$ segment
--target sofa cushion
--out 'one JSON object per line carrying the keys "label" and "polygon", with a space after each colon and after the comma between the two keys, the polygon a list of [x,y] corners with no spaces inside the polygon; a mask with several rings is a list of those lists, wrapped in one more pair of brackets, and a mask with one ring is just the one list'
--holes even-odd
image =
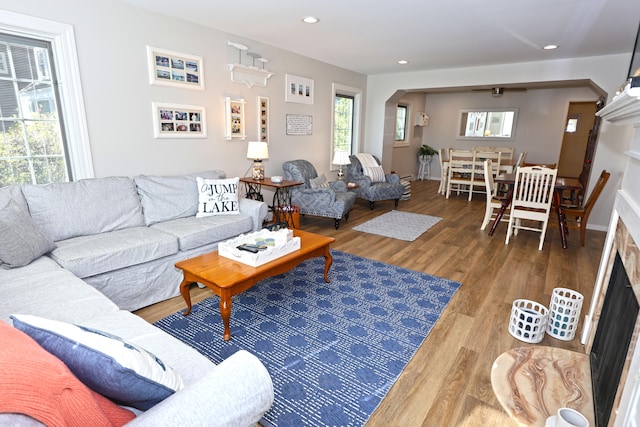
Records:
{"label": "sofa cushion", "polygon": [[182,379],[172,368],[164,364],[158,357],[139,347],[118,337],[94,329],[29,315],[13,315],[12,319],[15,327],[30,336],[46,350],[63,361],[82,382],[93,390],[119,403],[143,410],[147,410],[177,391],[184,387]]}
{"label": "sofa cushion", "polygon": [[114,270],[135,265],[176,253],[178,249],[178,242],[175,236],[147,227],[134,227],[93,235],[83,236],[57,242],[57,247],[49,254],[55,261],[81,278],[87,277]]}
{"label": "sofa cushion", "polygon": [[202,246],[214,242],[222,241],[236,236],[243,233],[247,233],[252,231],[252,221],[250,217],[245,215],[222,215],[218,216],[211,216],[199,218],[194,217],[188,218],[184,218],[155,224],[150,227],[176,236],[178,240],[180,250],[183,251]]}
{"label": "sofa cushion", "polygon": [[133,179],[124,177],[106,177],[108,178],[86,179],[73,182],[38,185],[24,184],[22,190],[28,204],[30,213],[35,222],[55,241],[63,240],[75,237],[102,233],[120,229],[145,225],[139,198]]}
{"label": "sofa cushion", "polygon": [[0,333],[3,343],[0,347],[0,389],[0,412],[25,414],[47,425],[102,426],[123,425],[135,417],[132,412],[122,408],[95,392],[79,381],[64,363],[41,347],[27,335],[5,323],[0,321]]}
{"label": "sofa cushion", "polygon": [[50,258],[45,256],[38,259],[27,266],[18,269],[0,270],[0,319],[10,323],[9,315],[17,310],[21,313],[50,317],[63,321],[83,321],[94,318],[98,315],[111,315],[119,310],[117,305],[103,294],[67,270],[62,268]]}
{"label": "sofa cushion", "polygon": [[239,178],[221,179],[208,179],[197,176],[197,187],[199,194],[199,200],[197,218],[215,215],[237,215],[239,212],[238,195],[239,185]]}
{"label": "sofa cushion", "polygon": [[0,264],[7,267],[12,268],[25,266],[41,256],[49,252],[55,248],[55,244],[33,221],[26,211],[20,208],[14,200],[9,200],[6,206],[0,209]]}
{"label": "sofa cushion", "polygon": [[222,179],[226,178],[225,172],[221,170],[212,170],[198,173],[176,176],[147,176],[143,175],[134,177],[134,179],[141,202],[146,225],[150,225],[160,222],[179,218],[195,216],[198,209],[198,192],[196,181],[197,176],[213,179]]}

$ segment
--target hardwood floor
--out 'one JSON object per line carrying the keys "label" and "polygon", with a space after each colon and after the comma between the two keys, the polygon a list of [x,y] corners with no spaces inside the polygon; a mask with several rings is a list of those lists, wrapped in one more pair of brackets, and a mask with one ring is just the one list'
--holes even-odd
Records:
{"label": "hardwood floor", "polygon": [[[512,338],[507,329],[512,300],[524,297],[547,305],[554,287],[567,287],[585,295],[581,318],[585,315],[589,306],[605,236],[604,232],[588,230],[586,246],[580,247],[578,232],[572,229],[567,250],[562,249],[557,226],[550,223],[542,252],[537,250],[539,233],[522,231],[505,246],[506,223],[501,223],[492,238],[480,229],[485,207],[485,197],[479,194],[469,203],[465,195],[446,197],[437,194],[438,181],[412,181],[412,200],[399,202],[398,210],[443,217],[441,221],[413,242],[409,242],[353,231],[353,227],[394,208],[393,202],[377,202],[372,212],[366,201],[358,200],[347,222],[342,221],[339,230],[335,230],[332,219],[307,216],[301,218],[301,229],[335,237],[334,249],[461,282],[461,286],[432,331],[368,422],[367,427],[398,426],[514,426],[493,395],[489,374],[493,361],[504,351],[527,344]],[[185,307],[182,297],[178,297],[138,311],[139,315],[151,322],[155,321]],[[583,352],[579,339],[582,323],[574,340],[565,342],[546,336],[541,344]],[[209,290],[193,289],[192,300],[196,302],[211,295]]]}

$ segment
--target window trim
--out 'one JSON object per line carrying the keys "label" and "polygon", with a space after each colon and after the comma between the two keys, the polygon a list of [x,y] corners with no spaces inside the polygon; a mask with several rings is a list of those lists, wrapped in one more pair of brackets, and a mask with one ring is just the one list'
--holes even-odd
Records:
{"label": "window trim", "polygon": [[73,27],[70,25],[8,11],[0,10],[0,32],[26,37],[48,40],[52,44],[54,63],[58,75],[61,110],[65,125],[63,130],[66,136],[71,179],[75,180],[94,177],[94,172],[89,140],[89,135],[83,98],[75,37]]}
{"label": "window trim", "polygon": [[357,88],[333,82],[332,85],[331,120],[331,135],[329,157],[329,171],[337,171],[339,167],[331,163],[334,156],[334,131],[335,105],[336,95],[341,95],[353,97],[354,101],[353,108],[353,118],[352,141],[351,153],[357,153],[359,150],[361,119],[362,89]]}

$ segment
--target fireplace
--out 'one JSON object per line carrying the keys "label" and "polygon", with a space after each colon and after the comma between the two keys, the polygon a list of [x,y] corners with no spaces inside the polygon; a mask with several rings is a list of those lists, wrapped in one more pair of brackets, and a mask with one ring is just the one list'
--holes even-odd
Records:
{"label": "fireplace", "polygon": [[617,253],[614,262],[601,313],[590,354],[590,363],[596,426],[607,426],[617,393],[618,387],[624,368],[636,321],[638,317],[639,305],[632,288],[619,253]]}
{"label": "fireplace", "polygon": [[[626,156],[626,165],[619,189],[617,190],[589,311],[585,319],[582,338],[586,353],[590,355],[591,368],[597,426],[619,426],[640,425],[640,346],[636,345],[640,334],[640,317],[637,309],[640,300],[640,185],[640,94],[638,90],[627,87],[623,93],[615,97],[612,102],[597,113],[609,124],[620,125],[633,125],[633,135]],[[607,298],[618,291],[622,293],[618,302],[609,302]],[[618,345],[622,342],[622,347],[607,355],[607,347]],[[616,132],[603,127],[603,132]]]}

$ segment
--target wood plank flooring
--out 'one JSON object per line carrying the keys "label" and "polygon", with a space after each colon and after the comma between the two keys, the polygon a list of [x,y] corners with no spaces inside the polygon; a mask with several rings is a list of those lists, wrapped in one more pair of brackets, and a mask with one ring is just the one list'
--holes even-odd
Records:
{"label": "wood plank flooring", "polygon": [[[585,297],[581,318],[587,313],[606,233],[588,230],[586,246],[580,247],[578,230],[570,230],[568,249],[562,249],[557,225],[550,224],[542,251],[537,250],[539,233],[522,231],[505,246],[506,223],[501,223],[492,238],[480,229],[485,207],[485,197],[478,193],[470,203],[464,195],[447,198],[437,193],[438,181],[412,181],[412,200],[402,201],[396,209],[442,217],[441,221],[413,242],[409,242],[353,231],[353,227],[394,208],[393,201],[377,202],[373,211],[369,209],[367,201],[358,200],[347,222],[342,221],[339,230],[335,230],[332,219],[307,216],[301,217],[301,229],[331,236],[337,240],[331,248],[461,282],[461,286],[432,331],[367,423],[367,427],[400,426],[515,426],[494,397],[490,381],[491,364],[503,351],[526,344],[513,338],[507,330],[511,305],[514,299],[527,298],[548,305],[553,288],[566,287],[582,293]],[[138,315],[152,322],[185,308],[183,299],[179,297],[137,311]],[[583,352],[579,339],[582,323],[574,340],[565,342],[546,336],[541,344]],[[208,290],[192,289],[193,303],[213,295]]]}

